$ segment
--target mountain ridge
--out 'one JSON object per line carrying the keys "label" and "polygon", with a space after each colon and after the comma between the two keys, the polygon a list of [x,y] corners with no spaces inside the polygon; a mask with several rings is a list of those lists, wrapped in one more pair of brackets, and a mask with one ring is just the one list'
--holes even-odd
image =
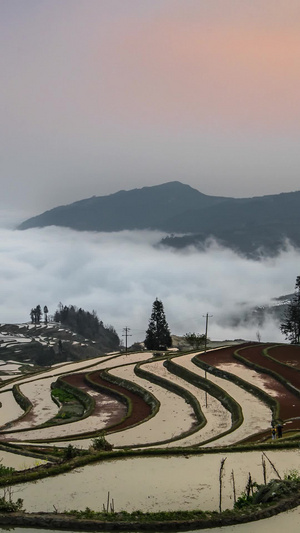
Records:
{"label": "mountain ridge", "polygon": [[43,227],[49,225],[55,225],[68,227],[79,230],[104,231],[119,231],[123,229],[160,229],[162,224],[170,217],[181,213],[188,208],[202,207],[223,198],[206,195],[188,185],[184,185],[180,182],[176,181],[159,185],[126,191],[122,190],[107,196],[94,196],[90,198],[77,201],[73,203],[56,207],[34,217],[28,219],[18,226],[18,229],[28,229],[32,227]]}
{"label": "mountain ridge", "polygon": [[202,248],[208,238],[213,238],[222,244],[246,255],[255,256],[263,250],[269,255],[274,255],[287,241],[296,247],[300,247],[300,191],[244,198],[238,198],[206,195],[194,188],[178,181],[173,181],[158,185],[133,189],[128,191],[122,190],[107,196],[94,196],[65,205],[59,206],[24,221],[17,229],[23,230],[35,227],[43,227],[51,225],[67,227],[80,231],[96,231],[107,232],[127,230],[157,230],[172,234],[162,240],[162,245],[180,248],[192,245]]}

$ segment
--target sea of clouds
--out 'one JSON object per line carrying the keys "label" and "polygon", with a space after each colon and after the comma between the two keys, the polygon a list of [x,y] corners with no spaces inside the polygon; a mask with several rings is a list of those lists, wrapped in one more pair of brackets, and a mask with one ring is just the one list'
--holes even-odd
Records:
{"label": "sea of clouds", "polygon": [[234,339],[257,340],[258,328],[262,341],[285,341],[276,322],[267,320],[261,328],[251,321],[233,327],[231,317],[242,317],[247,310],[256,306],[270,303],[272,298],[293,292],[295,280],[298,274],[299,252],[290,247],[284,250],[275,258],[266,258],[259,261],[249,260],[211,241],[204,252],[191,248],[180,251],[156,246],[163,235],[159,232],[137,231],[126,231],[115,233],[77,232],[69,229],[54,227],[21,231],[12,229],[11,224],[3,218],[0,233],[1,260],[0,265],[1,292],[0,297],[0,323],[16,323],[30,320],[29,311],[38,304],[48,306],[50,315],[54,313],[60,301],[65,305],[72,304],[90,311],[95,310],[103,323],[113,325],[121,338],[125,325],[131,329],[129,343],[144,340],[153,302],[157,296],[163,302],[167,320],[173,334],[181,335],[187,332],[205,333],[205,314],[210,314],[208,336],[215,340]]}

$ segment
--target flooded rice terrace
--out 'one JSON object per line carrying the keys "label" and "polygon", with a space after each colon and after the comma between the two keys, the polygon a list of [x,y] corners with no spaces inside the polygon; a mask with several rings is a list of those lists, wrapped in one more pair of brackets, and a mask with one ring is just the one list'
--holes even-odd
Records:
{"label": "flooded rice terrace", "polygon": [[[234,507],[233,476],[237,496],[244,493],[250,472],[253,482],[264,483],[263,458],[266,464],[267,482],[277,477],[274,466],[282,477],[291,470],[300,470],[300,450],[270,450],[264,455],[258,451],[239,453],[230,453],[225,448],[223,453],[202,453],[191,455],[184,451],[179,455],[122,458],[94,463],[64,474],[13,486],[14,499],[22,498],[26,512],[48,512],[90,508],[100,512],[107,503],[108,493],[116,512],[140,510],[146,512],[188,510],[219,511],[219,474],[221,462],[225,458],[225,465],[222,486],[222,510]],[[170,447],[179,445],[171,440],[195,423],[194,414],[189,403],[169,390],[147,381],[135,374],[133,365],[139,360],[145,360],[145,354],[133,354],[135,356],[98,358],[93,361],[65,364],[40,373],[38,377],[22,376],[16,381],[25,395],[31,399],[33,404],[31,416],[39,423],[57,412],[57,407],[51,403],[50,386],[56,376],[109,367],[111,374],[129,380],[155,394],[160,403],[160,409],[155,417],[150,418],[141,425],[132,427],[109,435],[107,440],[115,446],[141,444],[148,446],[155,441],[155,447],[162,447],[161,440],[171,439]],[[270,425],[271,413],[270,408],[235,384],[226,380],[228,393],[243,405],[244,423],[234,432],[219,437],[213,444],[228,444]],[[172,376],[172,381],[186,388],[199,400],[208,421],[202,433],[202,440],[207,438],[218,428],[230,429],[230,415],[220,408],[219,401],[191,384],[185,384],[180,376]],[[19,405],[13,406],[9,384],[4,384],[0,394],[3,406],[1,424],[9,421],[6,414],[7,409],[14,420],[12,428],[23,429],[19,434],[5,433],[5,438],[33,439],[41,434],[45,440],[63,430],[56,426],[32,429],[26,428],[31,419],[24,417],[19,420]],[[211,531],[228,533],[277,532],[286,527],[292,532],[299,530],[300,520],[300,507],[269,519],[243,525],[215,528]],[[144,364],[144,369],[168,380],[170,376],[162,361],[152,360]],[[188,354],[175,359],[177,365],[183,365],[201,377],[205,376],[204,370],[193,365]],[[25,468],[22,457],[3,454],[2,463],[18,469]],[[94,425],[95,421],[91,417],[65,426],[64,430],[69,436],[77,425],[83,429],[87,423]],[[182,438],[181,444],[188,445],[201,439],[196,432]],[[91,437],[81,440],[72,439],[72,445],[88,447],[91,442]],[[258,382],[251,369],[243,370],[243,378]],[[221,386],[225,379],[209,374],[208,379]],[[13,528],[15,532],[26,533],[27,529]],[[261,381],[260,385],[263,390],[268,386]],[[68,445],[69,440],[59,446]]]}
{"label": "flooded rice terrace", "polygon": [[[88,507],[94,510],[101,510],[106,502],[108,493],[114,500],[115,512],[125,510],[129,512],[137,510],[146,511],[166,511],[202,509],[211,511],[219,509],[219,471],[221,459],[226,457],[223,481],[222,510],[233,507],[232,471],[234,475],[237,495],[241,494],[245,489],[250,471],[253,480],[263,484],[262,452],[239,453],[190,455],[118,459],[92,464],[63,475],[39,480],[34,483],[19,484],[14,487],[15,496],[24,499],[24,508],[29,512],[45,511],[52,512],[55,507],[60,512],[73,509],[84,509]],[[291,451],[271,451],[266,454],[283,478],[284,473],[292,469],[300,469],[300,450]],[[267,458],[267,481],[277,477]]]}

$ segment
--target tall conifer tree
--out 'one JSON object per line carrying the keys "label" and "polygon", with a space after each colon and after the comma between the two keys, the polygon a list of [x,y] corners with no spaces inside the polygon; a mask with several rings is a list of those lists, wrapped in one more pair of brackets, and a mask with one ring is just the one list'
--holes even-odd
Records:
{"label": "tall conifer tree", "polygon": [[149,322],[148,328],[146,332],[145,345],[147,349],[152,350],[166,350],[167,348],[172,346],[172,340],[168,325],[166,319],[162,302],[156,298],[153,304],[151,316]]}

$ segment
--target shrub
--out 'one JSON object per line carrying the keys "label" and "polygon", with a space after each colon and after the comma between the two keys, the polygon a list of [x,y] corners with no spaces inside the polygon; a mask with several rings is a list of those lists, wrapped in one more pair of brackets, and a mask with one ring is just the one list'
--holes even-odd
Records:
{"label": "shrub", "polygon": [[63,455],[63,459],[66,460],[72,459],[73,458],[79,455],[81,455],[81,451],[75,447],[71,444],[69,444],[67,448],[65,448]]}
{"label": "shrub", "polygon": [[92,446],[95,450],[99,451],[103,450],[104,451],[111,451],[113,447],[106,439],[104,435],[104,433],[103,433],[98,437],[94,438],[92,442]]}
{"label": "shrub", "polygon": [[254,496],[252,495],[246,496],[248,495],[244,492],[238,498],[237,500],[234,504],[234,509],[241,509],[247,506],[253,505],[254,501]]}
{"label": "shrub", "polygon": [[0,477],[10,475],[12,475],[15,470],[13,467],[7,467],[1,464],[0,465]]}
{"label": "shrub", "polygon": [[300,475],[297,469],[292,469],[288,471],[284,474],[284,480],[300,482]]}
{"label": "shrub", "polygon": [[3,513],[10,512],[15,512],[21,510],[23,505],[23,499],[19,498],[18,498],[16,502],[12,502],[12,491],[11,487],[6,487],[8,488],[4,489],[4,493],[2,497],[0,497],[0,513],[3,512]]}

